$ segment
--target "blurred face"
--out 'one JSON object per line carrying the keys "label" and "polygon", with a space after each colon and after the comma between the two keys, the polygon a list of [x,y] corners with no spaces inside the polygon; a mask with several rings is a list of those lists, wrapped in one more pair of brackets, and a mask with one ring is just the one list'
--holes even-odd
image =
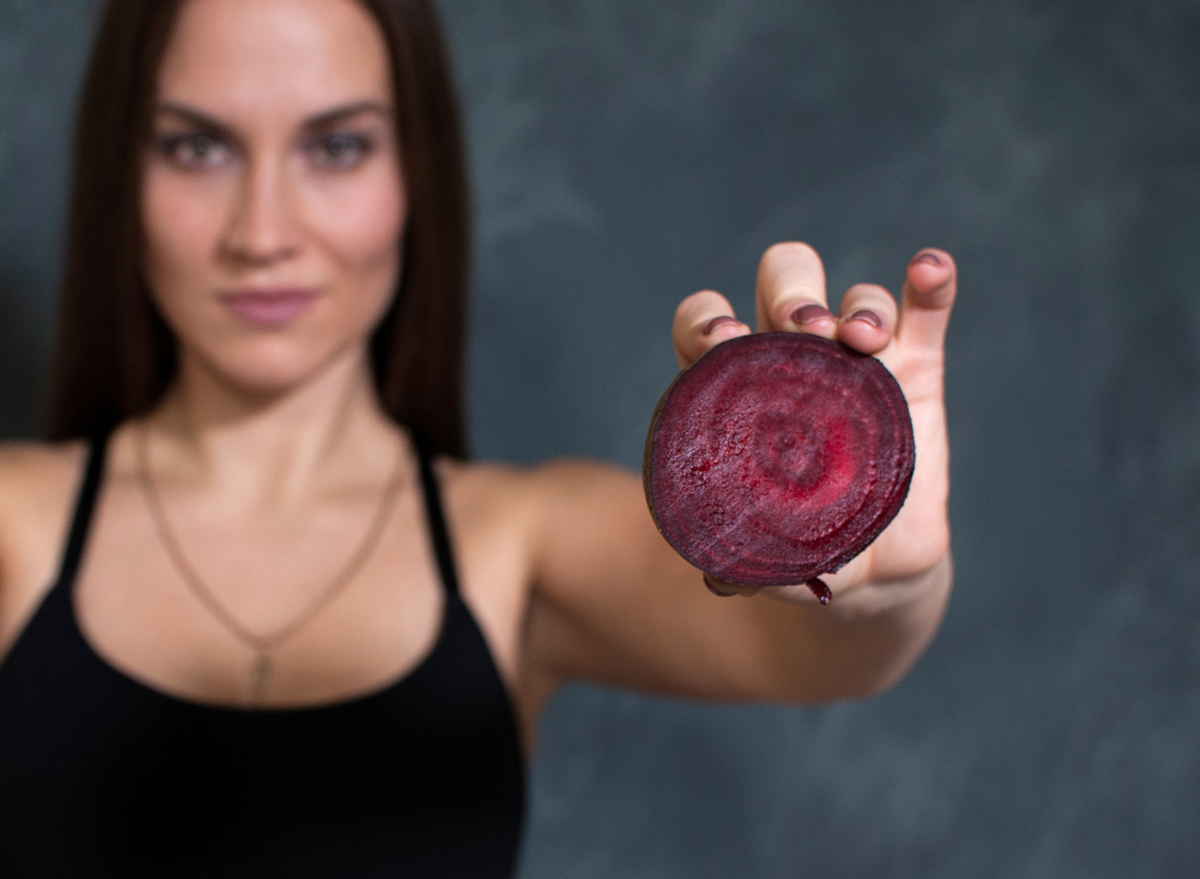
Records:
{"label": "blurred face", "polygon": [[181,9],[159,73],[141,194],[144,275],[156,304],[179,340],[185,365],[199,365],[241,388],[267,394],[288,389],[350,349],[361,351],[395,290],[406,207],[393,119],[388,51],[375,21],[355,0],[188,0]]}

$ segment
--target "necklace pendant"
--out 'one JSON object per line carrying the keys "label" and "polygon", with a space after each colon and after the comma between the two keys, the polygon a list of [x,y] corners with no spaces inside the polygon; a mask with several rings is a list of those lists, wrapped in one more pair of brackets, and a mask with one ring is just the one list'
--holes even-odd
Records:
{"label": "necklace pendant", "polygon": [[265,652],[258,652],[252,664],[250,671],[250,686],[249,703],[251,707],[259,707],[264,704],[266,691],[271,673],[271,660],[269,654]]}

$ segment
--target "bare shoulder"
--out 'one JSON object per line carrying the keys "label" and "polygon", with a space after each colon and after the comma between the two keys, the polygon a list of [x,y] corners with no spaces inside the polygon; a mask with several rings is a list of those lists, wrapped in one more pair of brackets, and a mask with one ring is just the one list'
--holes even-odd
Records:
{"label": "bare shoulder", "polygon": [[87,445],[81,440],[52,443],[32,441],[8,440],[0,442],[0,479],[18,479],[25,475],[35,479],[54,470],[63,471],[80,466]]}
{"label": "bare shoulder", "polygon": [[25,442],[0,442],[0,656],[4,652],[30,609],[50,584],[62,545],[86,450],[83,442],[52,444]]}
{"label": "bare shoulder", "polygon": [[[582,649],[576,629],[561,622],[566,611],[583,607],[586,602],[570,600],[568,592],[595,596],[603,591],[587,580],[587,572],[616,570],[618,578],[629,567],[645,562],[645,547],[657,536],[645,507],[640,480],[627,469],[582,459],[563,459],[532,466],[440,460],[437,467],[458,556],[464,593],[488,636],[497,661],[512,683],[525,728],[533,729],[541,706],[561,677],[558,669],[582,665],[558,660],[560,642]],[[584,608],[584,616],[595,616],[594,609]]]}
{"label": "bare shoulder", "polygon": [[468,463],[454,462],[451,466],[466,474],[481,485],[485,484],[520,495],[535,503],[538,498],[547,500],[565,493],[569,494],[582,490],[590,491],[611,489],[617,485],[627,489],[632,485],[641,486],[640,477],[627,468],[607,462],[582,458],[560,458],[525,467],[495,463]]}
{"label": "bare shoulder", "polygon": [[563,528],[595,532],[616,530],[623,531],[632,526],[641,530],[649,518],[640,476],[627,468],[610,463],[583,459],[565,459],[547,462],[530,473],[530,488],[538,513],[538,522],[546,533],[559,534]]}
{"label": "bare shoulder", "polygon": [[639,476],[625,467],[587,459],[556,459],[530,467],[515,467],[491,464],[455,464],[447,467],[444,478],[450,492],[462,489],[457,513],[467,522],[491,521],[494,529],[524,559],[523,577],[534,588],[575,581],[577,573],[600,566],[610,569],[646,564],[661,551],[661,540],[649,514]]}
{"label": "bare shoulder", "polygon": [[48,512],[61,512],[64,505],[70,503],[79,478],[86,447],[80,440],[63,443],[7,442],[0,443],[0,533],[19,526],[21,521]]}
{"label": "bare shoulder", "polygon": [[640,478],[628,469],[600,461],[562,458],[531,466],[519,466],[487,462],[440,461],[438,465],[439,476],[447,491],[462,510],[503,515],[510,522],[535,529],[556,521],[574,511],[598,513],[614,501],[625,507],[631,499],[640,504],[642,496]]}

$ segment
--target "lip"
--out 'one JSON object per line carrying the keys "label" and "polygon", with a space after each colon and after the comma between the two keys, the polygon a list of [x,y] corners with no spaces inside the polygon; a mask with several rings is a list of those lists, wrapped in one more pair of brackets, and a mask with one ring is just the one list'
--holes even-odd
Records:
{"label": "lip", "polygon": [[233,290],[222,293],[219,298],[228,309],[245,324],[258,329],[281,329],[291,324],[312,307],[319,295],[311,288],[260,288]]}

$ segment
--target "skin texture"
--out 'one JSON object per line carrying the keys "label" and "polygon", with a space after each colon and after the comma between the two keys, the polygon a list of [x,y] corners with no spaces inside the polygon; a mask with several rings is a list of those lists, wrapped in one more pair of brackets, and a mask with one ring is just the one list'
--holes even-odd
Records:
{"label": "skin texture", "polygon": [[[377,549],[345,593],[277,652],[267,705],[332,702],[381,687],[412,669],[437,637],[443,597],[428,544],[408,437],[384,417],[373,392],[366,359],[367,340],[400,271],[398,244],[405,216],[402,162],[391,133],[386,51],[370,17],[351,0],[188,0],[172,37],[158,78],[154,141],[147,145],[142,201],[146,279],[180,346],[180,379],[145,421],[118,429],[75,595],[76,614],[91,645],[116,668],[164,692],[206,703],[241,704],[253,654],[199,605],[158,542],[136,479],[135,436],[147,431],[152,471],[175,533],[211,591],[247,628],[267,632],[291,620],[335,576],[367,527],[399,454],[405,482]],[[823,609],[803,585],[758,589],[711,583],[671,551],[653,526],[637,474],[593,462],[559,460],[532,469],[438,461],[465,599],[479,620],[517,707],[530,750],[541,706],[563,681],[580,678],[689,697],[810,702],[875,693],[897,681],[925,648],[940,620],[950,585],[947,456],[942,390],[942,340],[955,293],[955,265],[940,251],[926,251],[909,266],[899,308],[883,288],[858,284],[844,296],[839,316],[800,306],[826,304],[822,265],[812,248],[793,242],[772,247],[761,261],[757,290],[757,328],[821,334],[880,357],[901,383],[913,415],[918,461],[908,501],[891,525],[869,549],[828,580],[836,601]],[[11,647],[53,579],[84,454],[81,445],[6,444],[0,451],[0,658]],[[705,290],[682,301],[672,337],[682,367],[725,339],[750,332],[719,294]],[[312,297],[308,307],[286,323],[265,328],[246,321],[227,305],[232,293],[268,289],[301,290]]]}

